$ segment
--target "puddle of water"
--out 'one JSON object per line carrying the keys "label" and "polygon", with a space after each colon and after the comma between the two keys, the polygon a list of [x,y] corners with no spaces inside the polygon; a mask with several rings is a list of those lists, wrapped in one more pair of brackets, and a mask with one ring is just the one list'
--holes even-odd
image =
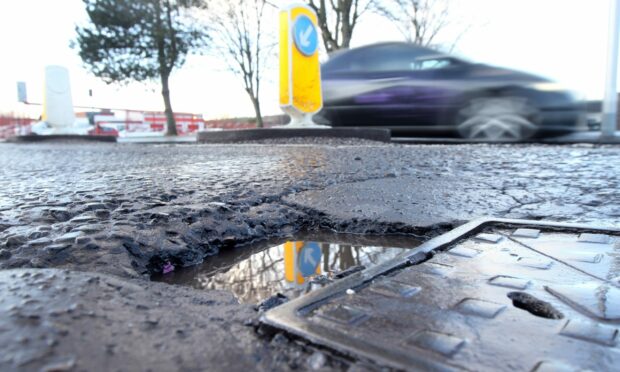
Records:
{"label": "puddle of water", "polygon": [[389,260],[409,249],[416,247],[421,243],[413,239],[375,242],[365,241],[355,243],[314,238],[300,241],[289,241],[258,251],[247,248],[224,252],[217,256],[208,258],[206,263],[193,268],[184,269],[153,279],[171,284],[187,285],[199,289],[224,290],[232,292],[240,302],[255,304],[278,293],[282,294],[291,299],[322,287],[346,270],[354,270],[362,266],[371,267]]}

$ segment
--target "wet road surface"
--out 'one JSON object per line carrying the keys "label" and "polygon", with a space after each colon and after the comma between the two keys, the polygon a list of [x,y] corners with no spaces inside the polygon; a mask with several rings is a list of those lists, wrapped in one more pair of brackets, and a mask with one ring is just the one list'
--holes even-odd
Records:
{"label": "wet road surface", "polygon": [[260,245],[253,249],[244,248],[228,250],[206,260],[203,264],[169,273],[153,276],[152,279],[171,284],[188,285],[194,288],[206,290],[217,289],[231,292],[242,303],[257,304],[278,294],[290,300],[320,288],[351,273],[381,264],[417,246],[421,243],[414,239],[375,239],[375,245],[369,241],[361,246],[354,236],[330,234],[320,234],[324,236],[311,235],[304,240],[294,239],[266,248]]}
{"label": "wet road surface", "polygon": [[365,233],[432,233],[476,217],[490,216],[620,224],[620,147],[536,146],[396,146],[392,145],[336,146],[243,146],[68,144],[0,145],[0,240],[4,243],[0,255],[2,268],[39,267],[75,268],[130,277],[160,272],[167,260],[178,266],[196,264],[221,249],[271,237],[287,236],[305,227],[320,226],[342,232]]}
{"label": "wet road surface", "polygon": [[[30,145],[0,144],[0,269],[55,268],[110,275],[119,280],[136,280],[143,286],[151,306],[164,300],[154,300],[153,290],[174,299],[175,293],[193,290],[146,282],[151,275],[161,273],[168,262],[178,268],[200,263],[218,252],[269,239],[290,237],[300,230],[318,228],[353,233],[410,234],[427,239],[475,217],[486,216],[540,219],[620,226],[620,147],[568,146],[504,146],[482,145],[445,146],[352,144],[339,146],[207,145],[38,144]],[[273,338],[280,351],[269,360],[266,343],[248,328],[237,336],[257,345],[253,355],[267,368],[307,367],[307,360],[334,367],[333,361],[311,351],[297,349],[294,342],[281,335]],[[80,331],[33,349],[42,353],[28,362],[40,367],[63,355],[54,351],[58,344],[79,342]],[[204,335],[186,332],[187,338],[161,337],[163,347],[219,349],[216,343],[205,345]],[[135,324],[139,316],[136,297],[121,295],[116,299],[126,322]],[[27,295],[8,271],[3,271],[1,294],[12,293],[27,302]],[[5,337],[29,330],[30,324],[16,324],[9,312],[2,312]],[[156,360],[145,362],[156,349],[138,349],[130,356],[141,360],[145,369],[159,365]],[[91,325],[122,331],[127,325],[102,318],[91,319]],[[119,346],[131,340],[110,335],[107,339],[84,338],[84,342],[104,348],[103,343],[117,340]],[[233,316],[211,330],[214,337],[239,325]],[[107,358],[110,368],[122,368],[123,359]],[[252,314],[250,305],[234,305],[241,314]],[[227,312],[216,302],[205,313]],[[80,289],[80,283],[68,280],[68,293]],[[95,366],[77,354],[77,366]],[[226,355],[245,352],[243,341]],[[15,366],[16,360],[3,359],[4,366]],[[190,305],[191,301],[177,303],[179,309]],[[194,357],[188,355],[179,357],[186,361]]]}

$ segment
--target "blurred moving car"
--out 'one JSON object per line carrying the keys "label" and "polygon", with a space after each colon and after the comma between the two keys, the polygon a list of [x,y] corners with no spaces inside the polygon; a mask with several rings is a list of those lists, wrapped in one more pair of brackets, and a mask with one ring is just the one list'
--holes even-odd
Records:
{"label": "blurred moving car", "polygon": [[559,135],[573,131],[580,125],[585,123],[585,112],[580,102],[570,93],[557,84],[547,79],[522,72],[466,61],[434,50],[409,43],[393,42],[371,45],[339,52],[321,67],[323,86],[324,109],[317,115],[317,121],[334,126],[364,126],[389,128],[395,136],[417,134],[440,136],[455,135],[470,139],[493,140],[520,140],[538,136]]}
{"label": "blurred moving car", "polygon": [[101,123],[96,123],[93,129],[89,131],[89,135],[111,136],[118,137],[120,132],[124,129],[113,124]]}

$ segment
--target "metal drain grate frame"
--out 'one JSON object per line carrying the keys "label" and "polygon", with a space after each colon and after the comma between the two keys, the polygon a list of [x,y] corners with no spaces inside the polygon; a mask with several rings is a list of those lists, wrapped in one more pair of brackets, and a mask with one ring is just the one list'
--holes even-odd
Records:
{"label": "metal drain grate frame", "polygon": [[[380,365],[403,369],[518,371],[572,370],[611,370],[620,365],[620,234],[620,230],[571,224],[502,219],[479,219],[466,224],[404,253],[391,261],[349,276],[319,290],[275,308],[263,315],[262,322],[348,355]],[[516,306],[508,295],[516,292],[525,294],[522,298],[534,298],[534,303]]]}

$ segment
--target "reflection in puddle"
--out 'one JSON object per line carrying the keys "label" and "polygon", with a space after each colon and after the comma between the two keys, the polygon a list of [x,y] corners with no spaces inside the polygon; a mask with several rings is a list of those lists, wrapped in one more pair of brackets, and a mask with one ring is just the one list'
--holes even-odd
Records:
{"label": "reflection in puddle", "polygon": [[[196,288],[226,290],[231,292],[243,303],[257,303],[278,293],[284,294],[290,299],[318,288],[330,282],[333,277],[344,271],[362,266],[369,267],[388,261],[403,252],[407,248],[349,245],[306,241],[289,242],[261,251],[241,260],[233,258],[233,264],[224,262],[207,264],[198,272],[189,273],[177,272],[166,276],[160,280],[170,283],[190,285]],[[418,243],[413,243],[407,247],[412,248]]]}

